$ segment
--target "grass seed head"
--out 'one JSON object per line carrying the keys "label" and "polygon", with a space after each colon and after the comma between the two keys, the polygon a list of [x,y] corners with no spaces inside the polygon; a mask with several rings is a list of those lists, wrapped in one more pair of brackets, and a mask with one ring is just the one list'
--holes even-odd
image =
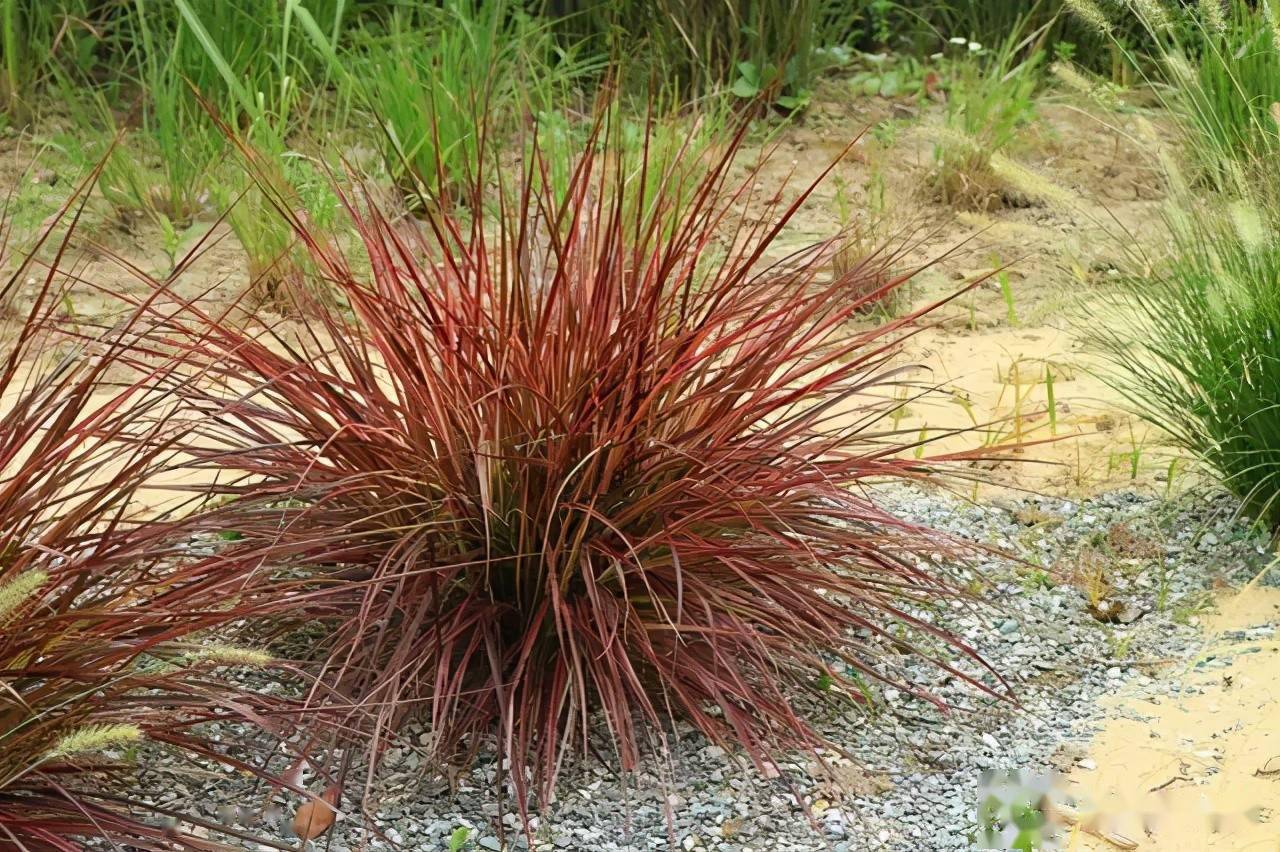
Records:
{"label": "grass seed head", "polygon": [[1112,30],[1112,24],[1107,14],[1092,0],[1066,0],[1066,6],[1075,16],[1103,36],[1109,36]]}
{"label": "grass seed head", "polygon": [[88,753],[93,753],[132,744],[142,739],[142,732],[138,725],[119,723],[95,725],[78,729],[62,737],[47,755],[50,761]]}
{"label": "grass seed head", "polygon": [[30,601],[35,594],[48,580],[48,574],[41,570],[28,570],[14,577],[0,585],[0,627],[4,627],[17,611]]}

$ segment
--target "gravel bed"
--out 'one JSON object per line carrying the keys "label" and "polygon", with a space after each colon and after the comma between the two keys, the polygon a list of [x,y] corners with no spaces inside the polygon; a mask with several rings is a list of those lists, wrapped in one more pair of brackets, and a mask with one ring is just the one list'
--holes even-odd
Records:
{"label": "gravel bed", "polygon": [[[971,850],[979,774],[993,767],[1043,773],[1072,764],[1102,718],[1095,699],[1126,685],[1158,696],[1178,687],[1158,678],[1161,660],[1185,660],[1200,647],[1197,614],[1209,603],[1211,586],[1246,582],[1264,567],[1266,540],[1255,535],[1223,494],[1167,502],[1125,492],[1077,502],[1037,497],[978,507],[948,495],[895,486],[881,491],[882,501],[910,520],[1019,556],[1020,562],[993,559],[959,575],[985,607],[958,601],[922,615],[965,638],[1012,686],[1021,707],[993,699],[956,678],[904,656],[897,665],[950,706],[950,713],[895,689],[880,689],[883,711],[853,710],[824,719],[824,729],[859,759],[857,765],[837,765],[838,783],[820,778],[803,759],[761,774],[684,727],[669,733],[671,760],[655,759],[623,787],[609,768],[591,762],[568,770],[559,797],[536,830],[536,849],[599,850],[677,849],[734,852],[753,850]],[[411,729],[388,755],[379,774],[372,830],[359,816],[342,820],[314,848],[341,851],[368,848],[446,849],[456,829],[470,828],[469,850],[528,849],[514,813],[501,814],[493,792],[494,766],[482,762],[446,783],[416,745],[426,734]],[[237,822],[248,832],[287,841],[296,798],[277,797],[278,806],[260,811],[266,791],[234,773],[220,772],[213,780],[151,771],[140,779],[142,794],[224,823]],[[995,686],[993,675],[961,659],[955,665]]]}

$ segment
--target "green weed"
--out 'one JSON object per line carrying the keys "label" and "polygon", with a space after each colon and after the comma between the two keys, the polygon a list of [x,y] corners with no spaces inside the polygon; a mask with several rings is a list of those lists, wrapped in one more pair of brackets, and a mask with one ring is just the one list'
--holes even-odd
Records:
{"label": "green weed", "polygon": [[1029,49],[1038,34],[1022,37],[1017,29],[989,53],[977,45],[970,55],[952,61],[944,125],[935,132],[933,187],[943,202],[982,209],[1002,205],[1009,200],[1040,200],[1054,193],[1042,181],[1010,161],[1006,155],[1024,128],[1036,118],[1033,96],[1040,81],[1041,50]]}

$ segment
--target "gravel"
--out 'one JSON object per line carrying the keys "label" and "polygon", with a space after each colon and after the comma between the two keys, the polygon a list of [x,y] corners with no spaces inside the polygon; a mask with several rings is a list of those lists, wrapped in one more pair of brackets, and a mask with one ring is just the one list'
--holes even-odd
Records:
{"label": "gravel", "polygon": [[[826,715],[822,729],[857,758],[857,765],[828,754],[838,780],[824,779],[809,758],[798,757],[762,773],[682,725],[669,732],[671,759],[654,759],[623,786],[609,768],[594,762],[568,768],[559,799],[537,824],[535,848],[542,850],[627,850],[672,849],[738,852],[753,850],[971,850],[979,776],[986,769],[1016,769],[1039,774],[1064,769],[1084,757],[1084,746],[1103,719],[1096,698],[1124,687],[1158,697],[1179,687],[1158,678],[1161,660],[1185,659],[1201,646],[1197,614],[1209,604],[1212,586],[1247,582],[1265,566],[1265,539],[1253,534],[1224,494],[1166,502],[1130,493],[1108,494],[1080,502],[1033,497],[979,507],[945,494],[895,486],[882,489],[881,498],[904,517],[1020,557],[1021,562],[994,558],[956,573],[984,605],[955,601],[920,615],[962,636],[1011,686],[1021,706],[992,698],[956,677],[903,655],[891,665],[948,704],[948,713],[902,690],[880,688],[882,709],[873,720],[864,709]],[[460,828],[469,830],[469,849],[528,849],[515,813],[502,812],[493,791],[497,768],[484,760],[447,780],[429,764],[422,748],[426,732],[411,727],[383,760],[369,817],[349,816],[318,842],[318,849],[446,849]],[[200,812],[205,818],[292,844],[288,823],[298,798],[281,796],[263,813],[266,791],[234,772],[208,777],[149,771],[140,778],[141,795]],[[960,657],[955,667],[991,686],[998,685],[993,674]],[[253,850],[257,843],[230,839]]]}

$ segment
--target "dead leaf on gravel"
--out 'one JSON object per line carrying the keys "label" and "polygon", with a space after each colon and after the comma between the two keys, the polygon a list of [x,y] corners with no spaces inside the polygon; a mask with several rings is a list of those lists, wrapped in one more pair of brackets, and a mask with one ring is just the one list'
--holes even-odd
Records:
{"label": "dead leaf on gravel", "polygon": [[303,840],[311,840],[323,834],[330,829],[336,818],[336,807],[340,798],[340,787],[335,784],[328,787],[319,798],[313,798],[299,807],[293,819],[293,828],[296,835]]}

